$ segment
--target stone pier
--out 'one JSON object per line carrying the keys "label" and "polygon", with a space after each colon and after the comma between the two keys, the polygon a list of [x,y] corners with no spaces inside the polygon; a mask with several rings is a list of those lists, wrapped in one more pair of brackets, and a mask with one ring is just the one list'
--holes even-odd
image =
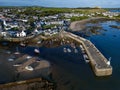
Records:
{"label": "stone pier", "polygon": [[94,45],[93,43],[88,40],[76,35],[69,32],[63,31],[59,33],[61,34],[60,35],[63,37],[67,37],[72,39],[80,43],[84,48],[87,54],[90,61],[91,66],[96,76],[107,76],[112,74],[112,66],[107,64],[108,61],[103,55]]}

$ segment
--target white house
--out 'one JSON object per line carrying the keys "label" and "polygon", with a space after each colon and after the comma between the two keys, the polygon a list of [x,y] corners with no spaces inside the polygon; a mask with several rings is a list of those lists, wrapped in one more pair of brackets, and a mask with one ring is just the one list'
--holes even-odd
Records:
{"label": "white house", "polygon": [[33,31],[36,33],[40,32],[36,29]]}
{"label": "white house", "polygon": [[20,34],[18,33],[15,35],[18,37],[20,37]]}
{"label": "white house", "polygon": [[6,27],[7,25],[7,24],[5,20],[4,19],[3,23]]}
{"label": "white house", "polygon": [[3,36],[7,36],[7,32],[1,32],[2,37]]}
{"label": "white house", "polygon": [[21,32],[16,34],[17,37],[26,37],[26,33],[23,31]]}
{"label": "white house", "polygon": [[19,27],[17,26],[19,25],[15,24],[8,23],[8,25],[4,19],[3,23],[5,27],[5,30],[8,30],[12,28]]}

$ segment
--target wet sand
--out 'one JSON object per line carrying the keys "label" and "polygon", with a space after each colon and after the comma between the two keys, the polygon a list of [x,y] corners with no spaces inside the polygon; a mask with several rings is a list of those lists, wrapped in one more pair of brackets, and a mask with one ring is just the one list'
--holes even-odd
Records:
{"label": "wet sand", "polygon": [[1,67],[0,72],[0,83],[4,83],[14,81],[15,77],[14,79],[15,73],[15,69],[10,65],[12,64],[8,61],[8,57],[10,57],[10,54],[4,53],[7,51],[3,50],[5,51],[1,51],[0,54],[0,69]]}
{"label": "wet sand", "polygon": [[96,21],[100,20],[101,22],[104,18],[104,20],[107,18],[101,17],[93,17],[95,18],[84,19],[86,20],[76,21],[71,23],[70,28],[72,31],[79,31],[84,30],[86,26],[84,25],[86,24],[93,21],[94,20],[98,20]]}
{"label": "wet sand", "polygon": [[12,82],[20,80],[24,80],[36,77],[39,77],[41,75],[45,76],[46,78],[50,72],[49,67],[50,67],[49,62],[42,59],[41,58],[39,62],[37,63],[41,64],[35,68],[37,69],[32,72],[27,71],[23,72],[23,71],[19,73],[19,77],[18,79],[18,74],[17,67],[15,67],[13,66],[18,58],[22,57],[24,54],[25,53],[15,54],[14,55],[15,50],[11,51],[8,49],[1,49],[3,47],[0,47],[0,68],[1,68],[0,71],[1,75],[0,73],[0,83],[2,84],[10,82]]}

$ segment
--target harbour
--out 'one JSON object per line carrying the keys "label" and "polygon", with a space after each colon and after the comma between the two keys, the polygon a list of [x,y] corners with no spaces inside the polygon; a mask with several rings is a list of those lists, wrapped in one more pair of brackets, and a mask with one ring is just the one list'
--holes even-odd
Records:
{"label": "harbour", "polygon": [[[0,70],[0,83],[3,84],[13,82],[17,82],[21,81],[26,82],[27,79],[43,77],[46,79],[54,80],[57,85],[57,90],[90,90],[88,89],[99,90],[104,89],[113,90],[113,88],[115,88],[119,90],[119,59],[119,46],[119,20],[115,21],[110,19],[108,20],[103,21],[100,19],[102,21],[96,20],[100,22],[98,22],[94,21],[86,23],[85,28],[84,30],[78,28],[79,31],[74,32],[70,33],[71,32],[68,27],[69,25],[69,20],[67,19],[63,22],[60,20],[53,22],[52,19],[55,18],[58,18],[57,15],[50,17],[43,17],[43,21],[40,19],[43,22],[45,22],[46,26],[37,29],[34,26],[34,29],[30,32],[26,29],[24,32],[23,30],[16,32],[11,31],[1,32],[2,36],[5,37],[0,43],[0,53],[1,51],[0,60],[0,68],[4,68]],[[106,15],[111,18],[119,15],[116,13],[103,12],[101,15]],[[81,16],[81,14],[69,13],[61,14],[69,17],[69,15],[72,17],[77,16],[75,15]],[[50,23],[58,23],[59,27],[55,26],[51,26],[49,30],[47,26],[48,24],[48,27]],[[33,34],[36,35],[40,33],[42,34],[40,35],[39,35],[33,38],[32,36],[29,41],[26,37]],[[95,16],[100,13],[95,12],[95,14],[91,13],[92,14],[82,14],[84,15],[88,15],[88,17]],[[37,26],[41,27],[42,23],[38,21],[33,23]],[[5,28],[3,29],[7,29],[7,25],[12,25],[4,22]],[[46,22],[46,18],[50,19],[51,20],[47,22]],[[69,32],[60,32],[65,29],[65,30]],[[11,39],[8,38],[10,35]],[[118,45],[115,45],[116,42]],[[26,26],[24,22],[24,26]],[[58,16],[60,16],[59,13]],[[107,83],[110,82],[110,84]],[[29,25],[28,26],[30,29]]]}
{"label": "harbour", "polygon": [[109,62],[100,52],[91,42],[81,37],[78,37],[78,36],[68,32],[63,32],[65,31],[61,32],[62,37],[64,37],[65,36],[75,40],[81,43],[83,46],[90,60],[91,65],[95,74],[97,75],[95,76],[105,76],[113,74],[112,73],[112,66],[107,64],[107,62]]}
{"label": "harbour", "polygon": [[[44,58],[50,62],[51,62],[52,66],[52,72],[53,72],[52,76],[57,82],[60,86],[57,87],[59,90],[61,87],[67,90],[68,90],[73,87],[70,86],[73,85],[78,82],[80,82],[73,88],[78,89],[80,89],[80,84],[82,85],[86,85],[87,83],[87,81],[91,81],[91,79],[95,79],[99,81],[104,82],[103,79],[97,78],[94,76],[94,74],[91,69],[88,63],[87,65],[86,62],[85,62],[81,52],[81,47],[80,49],[79,43],[76,47],[76,48],[78,51],[78,53],[75,53],[72,45],[72,48],[71,45],[68,44],[60,46],[55,47],[51,46],[53,47],[46,48],[50,45],[47,44],[47,47],[42,47],[39,48],[40,52],[40,57]],[[32,47],[28,47],[29,46],[25,47],[18,47],[19,51],[22,53],[28,53],[28,55],[34,55],[34,48]],[[68,53],[69,49],[65,54],[63,50],[64,48],[68,49],[68,48],[72,51]],[[90,87],[94,86],[95,83],[89,85],[92,85],[88,87]],[[96,85],[95,89],[96,87],[96,90],[99,86]],[[87,90],[88,90],[90,89],[83,87]],[[55,42],[53,42],[53,46],[55,44]],[[85,76],[89,74],[91,76]],[[109,77],[107,78],[103,78],[106,79],[111,78]],[[71,79],[72,81],[72,82],[70,81]],[[86,81],[85,82],[85,83],[82,82]],[[103,85],[102,82],[101,85]],[[67,43],[66,39],[65,40]],[[69,43],[71,43],[70,41]],[[75,41],[74,43],[76,43]],[[19,59],[18,60],[19,62]],[[85,77],[87,78],[84,78]]]}

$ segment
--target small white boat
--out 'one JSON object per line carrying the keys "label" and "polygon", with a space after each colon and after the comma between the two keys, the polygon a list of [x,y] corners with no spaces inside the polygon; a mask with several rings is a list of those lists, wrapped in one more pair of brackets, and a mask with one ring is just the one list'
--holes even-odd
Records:
{"label": "small white boat", "polygon": [[91,62],[89,60],[85,60],[86,64],[87,63]]}
{"label": "small white boat", "polygon": [[20,64],[14,64],[13,66],[17,67],[22,65]]}
{"label": "small white boat", "polygon": [[34,49],[34,52],[38,54],[40,53],[39,49]]}
{"label": "small white boat", "polygon": [[69,52],[70,54],[71,50],[70,47],[69,49],[68,47],[67,52]]}
{"label": "small white boat", "polygon": [[80,46],[81,50],[84,50],[83,46],[81,44]]}
{"label": "small white boat", "polygon": [[110,64],[111,58],[111,56],[107,62],[107,65],[110,66],[111,62]]}
{"label": "small white boat", "polygon": [[85,54],[85,50],[80,51],[83,53],[81,54]]}
{"label": "small white boat", "polygon": [[26,59],[28,59],[32,58],[32,56],[27,56]]}
{"label": "small white boat", "polygon": [[63,48],[63,50],[66,54],[67,51],[66,48]]}
{"label": "small white boat", "polygon": [[73,51],[76,53],[78,53],[78,50],[76,49]]}
{"label": "small white boat", "polygon": [[88,59],[88,56],[85,54],[83,55],[84,59]]}
{"label": "small white boat", "polygon": [[13,54],[20,54],[20,53],[17,46],[16,48],[16,52]]}
{"label": "small white boat", "polygon": [[13,54],[20,54],[20,52],[16,52]]}
{"label": "small white boat", "polygon": [[40,44],[41,42],[42,41],[38,41],[37,44]]}
{"label": "small white boat", "polygon": [[24,43],[20,43],[20,46],[25,47],[27,45]]}
{"label": "small white boat", "polygon": [[13,58],[9,58],[9,59],[7,60],[11,62],[15,60]]}
{"label": "small white boat", "polygon": [[67,41],[67,43],[70,43],[70,41]]}
{"label": "small white boat", "polygon": [[30,66],[26,66],[25,69],[31,71],[35,70]]}
{"label": "small white boat", "polygon": [[87,55],[85,54],[84,53],[83,57],[86,63],[89,63],[89,59]]}

